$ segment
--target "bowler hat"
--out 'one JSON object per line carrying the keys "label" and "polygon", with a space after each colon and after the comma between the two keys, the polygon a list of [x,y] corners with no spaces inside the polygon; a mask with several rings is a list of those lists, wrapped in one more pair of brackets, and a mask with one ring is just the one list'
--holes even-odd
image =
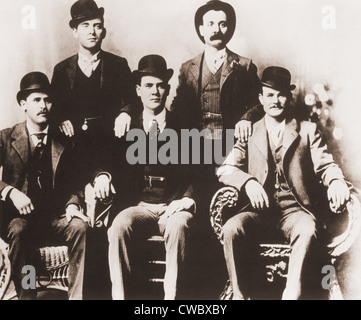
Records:
{"label": "bowler hat", "polygon": [[172,69],[167,69],[167,65],[165,60],[162,56],[153,54],[142,57],[138,65],[138,70],[133,71],[133,74],[137,82],[141,77],[149,75],[158,77],[163,80],[167,82],[173,76],[174,70]]}
{"label": "bowler hat", "polygon": [[44,73],[38,72],[32,72],[27,74],[21,79],[20,86],[20,90],[17,94],[17,100],[20,105],[20,101],[26,99],[28,95],[34,92],[40,92],[49,94],[50,92],[50,85],[49,81],[47,77]]}
{"label": "bowler hat", "polygon": [[196,11],[195,18],[195,25],[196,31],[199,37],[203,43],[205,42],[203,37],[200,33],[199,26],[203,24],[203,18],[204,14],[211,10],[220,11],[224,11],[227,17],[228,29],[226,34],[227,38],[226,37],[227,43],[231,39],[234,33],[236,24],[236,16],[234,8],[229,4],[225,2],[218,0],[210,0]]}
{"label": "bowler hat", "polygon": [[296,87],[293,83],[291,86],[291,76],[290,72],[286,69],[282,67],[274,66],[270,66],[272,67],[267,67],[263,72],[261,81],[262,85],[280,91],[290,91],[295,89]]}
{"label": "bowler hat", "polygon": [[70,20],[69,24],[71,28],[76,28],[80,23],[84,21],[89,20],[96,18],[102,18],[104,14],[104,8],[98,8],[97,4],[92,0],[79,0],[73,4],[71,8],[71,14],[72,20]]}

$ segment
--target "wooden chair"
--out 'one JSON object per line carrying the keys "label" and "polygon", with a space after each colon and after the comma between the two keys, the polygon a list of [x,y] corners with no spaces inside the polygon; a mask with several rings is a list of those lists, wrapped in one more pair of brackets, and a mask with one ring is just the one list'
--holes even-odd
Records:
{"label": "wooden chair", "polygon": [[[342,233],[334,237],[331,242],[327,245],[328,253],[330,260],[330,264],[334,264],[336,259],[350,248],[359,234],[361,229],[361,204],[357,192],[352,189],[350,201],[347,203],[346,208],[348,218],[347,225]],[[291,252],[291,248],[288,244],[280,243],[262,243],[259,245],[260,253],[261,267],[266,276],[267,281],[270,283],[282,282],[284,285],[287,275],[287,271],[288,259]],[[210,206],[210,221],[213,229],[219,241],[223,244],[222,226],[226,218],[224,212],[231,210],[237,206],[239,198],[239,193],[235,188],[226,186],[218,190],[213,197]],[[328,293],[329,299],[342,299],[342,294],[338,284],[337,278],[335,275],[330,284]],[[220,296],[220,300],[230,300],[232,297],[232,288],[228,279],[224,289]]]}

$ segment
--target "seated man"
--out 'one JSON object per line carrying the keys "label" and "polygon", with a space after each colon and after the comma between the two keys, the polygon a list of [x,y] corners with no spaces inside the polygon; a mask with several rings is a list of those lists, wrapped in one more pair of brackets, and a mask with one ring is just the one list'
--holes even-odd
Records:
{"label": "seated man", "polygon": [[[130,206],[117,215],[108,231],[109,247],[109,259],[113,299],[126,299],[129,291],[128,282],[133,265],[132,254],[136,240],[145,240],[156,233],[160,233],[164,237],[166,250],[166,272],[164,282],[165,300],[176,299],[178,292],[179,276],[182,272],[182,268],[186,253],[189,233],[189,224],[195,208],[188,171],[182,165],[164,164],[157,157],[156,161],[152,161],[147,149],[147,160],[145,164],[139,163],[131,166],[124,161],[126,151],[120,146],[126,142],[120,139],[114,149],[114,154],[109,174],[100,174],[95,178],[94,185],[95,192],[99,199],[109,195],[112,181],[117,193],[113,200],[114,205],[121,196],[130,202]],[[173,69],[167,69],[166,61],[159,55],[150,55],[144,57],[140,60],[138,70],[133,72],[137,82],[136,89],[144,108],[142,113],[131,127],[143,133],[148,147],[152,139],[157,139],[157,131],[160,136],[165,129],[175,129],[175,124],[171,114],[165,107],[166,100],[170,89],[169,80],[173,74]],[[157,151],[164,144],[159,137]]]}
{"label": "seated man", "polygon": [[[2,181],[0,180],[1,209],[0,224],[0,236],[9,243],[9,258],[11,262],[12,276],[19,299],[28,299],[36,297],[36,290],[27,290],[22,287],[22,269],[25,265],[30,264],[35,247],[56,239],[68,244],[69,251],[69,299],[82,299],[85,245],[85,237],[87,225],[83,220],[87,220],[76,208],[73,204],[78,204],[78,199],[74,195],[79,181],[74,164],[72,153],[72,146],[66,138],[57,136],[49,125],[48,119],[52,104],[49,96],[50,86],[49,81],[45,74],[38,72],[33,72],[24,76],[20,84],[20,90],[17,95],[17,100],[25,114],[25,122],[17,124],[13,127],[0,131],[0,165],[3,169]],[[67,214],[63,214],[67,203]],[[83,219],[72,219],[75,215]]]}
{"label": "seated man", "polygon": [[292,250],[290,257],[286,287],[283,293],[282,299],[299,299],[301,295],[302,272],[304,268],[304,263],[316,234],[322,213],[328,209],[327,199],[319,183],[321,181],[328,190],[328,198],[333,206],[333,211],[337,212],[349,198],[350,194],[341,170],[335,163],[314,123],[305,121],[299,122],[293,117],[289,105],[295,86],[290,84],[291,76],[288,70],[280,67],[270,67],[265,69],[262,78],[262,92],[258,96],[266,114],[261,120],[254,124],[253,133],[246,144],[239,140],[217,173],[220,181],[226,185],[230,185],[247,194],[250,202],[239,213],[228,220],[223,227],[224,239],[224,252],[227,268],[235,299],[249,299],[246,284],[246,265],[249,258],[251,244],[257,241],[261,226],[268,228],[277,226],[288,239]]}

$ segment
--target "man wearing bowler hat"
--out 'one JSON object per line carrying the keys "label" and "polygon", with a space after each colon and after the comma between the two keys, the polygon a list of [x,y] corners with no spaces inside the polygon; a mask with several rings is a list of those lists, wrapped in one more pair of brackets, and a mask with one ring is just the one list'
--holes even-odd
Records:
{"label": "man wearing bowler hat", "polygon": [[291,73],[285,68],[272,66],[265,69],[262,76],[262,91],[258,96],[266,114],[262,119],[254,124],[253,133],[246,144],[239,140],[217,173],[221,182],[234,187],[246,196],[247,201],[239,213],[229,219],[223,227],[224,241],[224,252],[229,276],[233,290],[233,299],[249,299],[249,288],[247,268],[253,249],[253,244],[260,240],[260,236],[266,230],[279,229],[288,240],[291,246],[286,287],[283,293],[283,299],[300,299],[304,267],[319,230],[325,212],[331,215],[330,208],[337,213],[349,198],[350,193],[341,170],[334,161],[314,123],[306,121],[299,122],[293,117],[289,104],[292,96],[291,92],[295,87],[291,82]]}
{"label": "man wearing bowler hat", "polygon": [[89,166],[94,159],[94,155],[99,153],[99,147],[104,146],[113,135],[122,136],[121,132],[127,131],[130,124],[130,117],[126,112],[130,113],[138,100],[136,96],[130,70],[126,59],[101,50],[102,43],[107,34],[104,25],[104,8],[100,7],[92,0],[78,0],[71,7],[71,19],[69,25],[73,32],[73,36],[79,42],[79,53],[59,63],[54,69],[52,81],[52,87],[54,91],[54,116],[62,132],[67,136],[74,136],[80,150],[79,155],[88,160],[85,165]]}
{"label": "man wearing bowler hat", "polygon": [[[162,160],[157,158],[155,163],[151,161],[147,151],[146,164],[123,165],[126,161],[124,148],[114,147],[115,153],[110,161],[114,164],[105,175],[104,170],[96,177],[94,183],[95,193],[101,198],[108,196],[110,192],[110,183],[113,183],[117,193],[114,197],[113,209],[120,208],[117,204],[117,197],[121,195],[128,201],[129,207],[120,212],[116,211],[116,216],[108,231],[109,249],[109,260],[113,299],[124,299],[128,297],[130,285],[129,278],[133,270],[134,254],[136,249],[144,246],[144,241],[152,235],[159,234],[163,235],[165,241],[166,255],[166,269],[164,281],[164,299],[169,300],[177,298],[179,293],[180,276],[184,273],[184,262],[187,255],[189,232],[189,226],[195,210],[195,203],[192,197],[192,187],[190,183],[189,171],[186,166],[171,164],[162,164]],[[165,129],[175,129],[176,125],[172,113],[165,108],[165,104],[170,88],[168,82],[173,74],[173,69],[168,69],[164,58],[158,55],[147,55],[139,61],[138,70],[133,72],[136,83],[136,91],[143,104],[143,113],[132,123],[132,129],[142,130],[148,147],[152,139],[157,139],[158,152],[165,143],[166,139],[160,138]],[[119,139],[119,144],[125,142]]]}
{"label": "man wearing bowler hat", "polygon": [[211,0],[197,10],[195,16],[195,28],[198,36],[205,45],[203,53],[183,64],[180,70],[179,81],[176,97],[173,102],[172,106],[179,120],[185,127],[198,128],[209,128],[213,133],[213,129],[235,129],[235,136],[239,135],[241,117],[247,109],[257,104],[257,96],[259,89],[259,80],[257,74],[257,68],[250,59],[239,56],[228,49],[227,44],[231,39],[234,33],[236,25],[236,14],[234,9],[230,4],[217,0]]}
{"label": "man wearing bowler hat", "polygon": [[20,90],[17,95],[17,100],[25,115],[25,122],[17,124],[13,127],[0,131],[0,165],[3,170],[2,179],[0,183],[1,208],[0,225],[0,236],[9,243],[9,258],[11,262],[11,273],[19,299],[30,299],[36,297],[36,290],[22,288],[22,268],[28,264],[32,265],[33,250],[40,245],[62,242],[68,244],[69,254],[69,299],[82,299],[85,248],[86,218],[80,211],[79,200],[76,193],[80,179],[75,168],[73,154],[73,144],[63,136],[59,136],[49,123],[49,115],[52,106],[49,80],[45,74],[38,72],[31,72],[23,77],[20,84]]}

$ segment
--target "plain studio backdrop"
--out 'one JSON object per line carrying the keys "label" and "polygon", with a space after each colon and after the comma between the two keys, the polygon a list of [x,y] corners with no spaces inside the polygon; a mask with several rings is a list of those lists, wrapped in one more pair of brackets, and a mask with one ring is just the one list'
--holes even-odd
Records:
{"label": "plain studio backdrop", "polygon": [[[331,113],[337,129],[335,133],[339,147],[338,151],[346,161],[340,164],[348,174],[348,178],[359,187],[361,183],[361,105],[360,101],[361,67],[361,1],[354,0],[227,0],[236,9],[237,21],[235,33],[228,46],[233,51],[245,57],[251,58],[257,66],[260,77],[264,68],[270,65],[284,66],[290,70],[297,88],[295,93],[309,94],[317,96]],[[0,62],[1,69],[0,82],[0,130],[24,120],[24,115],[16,101],[16,96],[22,76],[31,71],[42,71],[51,79],[54,65],[77,52],[77,43],[69,26],[70,8],[75,0],[0,0],[0,19],[1,39]],[[148,54],[159,54],[165,57],[169,67],[176,71],[171,81],[172,88],[168,103],[169,108],[178,83],[177,76],[181,64],[202,52],[203,46],[194,29],[194,15],[197,8],[206,2],[205,0],[96,0],[97,4],[105,8],[105,24],[107,35],[103,43],[103,49],[127,58],[131,70],[136,69],[140,58]],[[331,107],[324,104],[326,100],[332,100]]]}

